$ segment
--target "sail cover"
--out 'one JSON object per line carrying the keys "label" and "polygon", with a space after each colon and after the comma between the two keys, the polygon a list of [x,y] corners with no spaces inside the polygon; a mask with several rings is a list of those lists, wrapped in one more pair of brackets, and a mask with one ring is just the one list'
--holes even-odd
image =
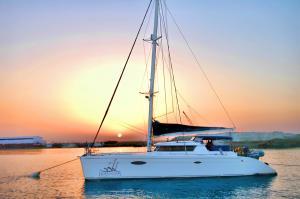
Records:
{"label": "sail cover", "polygon": [[180,132],[184,133],[185,132],[193,132],[191,133],[197,132],[201,132],[217,130],[232,130],[232,128],[220,127],[216,127],[200,126],[196,126],[186,125],[174,123],[161,123],[157,121],[154,120],[152,124],[153,126],[153,135],[156,136],[162,136],[160,135],[175,133]]}

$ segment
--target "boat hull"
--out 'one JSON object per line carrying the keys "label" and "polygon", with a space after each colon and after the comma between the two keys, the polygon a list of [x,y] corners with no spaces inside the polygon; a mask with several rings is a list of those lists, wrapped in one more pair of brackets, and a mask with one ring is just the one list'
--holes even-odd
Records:
{"label": "boat hull", "polygon": [[255,175],[275,175],[276,171],[266,164],[256,159],[252,158],[237,156],[215,155],[187,155],[189,154],[179,155],[167,156],[161,155],[158,156],[154,155],[150,155],[146,153],[137,155],[127,154],[119,154],[87,155],[80,158],[85,179],[89,180],[96,179],[123,179],[146,178],[181,178],[204,177],[240,176]]}

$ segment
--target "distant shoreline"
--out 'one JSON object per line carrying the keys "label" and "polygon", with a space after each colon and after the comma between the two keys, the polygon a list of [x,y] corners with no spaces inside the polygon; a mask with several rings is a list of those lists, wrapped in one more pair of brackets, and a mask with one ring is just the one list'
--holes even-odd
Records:
{"label": "distant shoreline", "polygon": [[[263,141],[244,141],[232,142],[232,146],[236,147],[237,146],[247,146],[251,148],[262,149],[280,149],[299,148],[300,146],[300,139],[298,136],[297,138],[275,139]],[[13,146],[0,146],[0,150],[19,149],[37,149],[58,148],[84,148],[88,146],[88,143],[52,143],[51,145],[45,146],[39,145],[41,146],[25,146],[27,147],[21,146],[19,147],[15,145]],[[108,142],[104,142],[97,146],[98,147],[144,147],[146,146],[146,142],[131,141],[124,142],[110,141],[106,141]]]}

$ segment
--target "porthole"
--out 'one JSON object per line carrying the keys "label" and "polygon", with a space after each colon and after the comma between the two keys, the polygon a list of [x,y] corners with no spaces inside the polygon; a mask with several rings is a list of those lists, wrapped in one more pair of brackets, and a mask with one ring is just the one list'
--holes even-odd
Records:
{"label": "porthole", "polygon": [[143,161],[134,161],[130,163],[136,165],[142,165],[147,163]]}
{"label": "porthole", "polygon": [[193,163],[198,164],[203,163],[200,161],[196,161]]}

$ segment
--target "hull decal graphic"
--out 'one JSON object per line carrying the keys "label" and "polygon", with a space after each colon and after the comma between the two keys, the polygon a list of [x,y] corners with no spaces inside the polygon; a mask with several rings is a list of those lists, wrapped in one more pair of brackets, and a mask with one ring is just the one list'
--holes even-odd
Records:
{"label": "hull decal graphic", "polygon": [[114,161],[108,163],[108,166],[103,168],[104,169],[100,169],[99,176],[121,176],[121,171],[118,170],[118,163],[117,159],[112,160]]}

